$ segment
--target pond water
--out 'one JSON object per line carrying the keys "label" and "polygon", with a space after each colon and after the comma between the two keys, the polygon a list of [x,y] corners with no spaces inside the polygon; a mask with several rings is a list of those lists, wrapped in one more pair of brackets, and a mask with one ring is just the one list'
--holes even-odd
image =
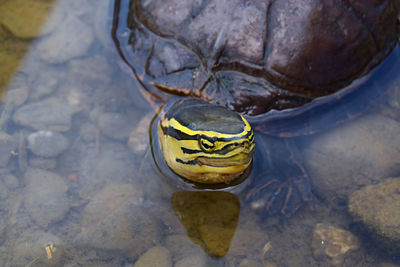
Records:
{"label": "pond water", "polygon": [[[400,266],[400,177],[400,68],[393,67],[400,63],[398,46],[378,78],[368,81],[368,86],[379,88],[384,84],[389,87],[359,117],[317,134],[294,138],[301,163],[308,175],[312,190],[312,199],[290,216],[270,215],[246,200],[246,192],[253,189],[249,179],[237,186],[221,190],[195,190],[160,170],[153,160],[149,137],[150,126],[159,106],[157,102],[149,103],[143,95],[143,89],[119,54],[111,35],[113,23],[114,0],[0,0],[0,86],[2,94],[0,111],[0,266],[392,266]],[[318,120],[311,118],[303,124],[328,123],[338,110],[334,110]],[[253,167],[264,164],[259,156]],[[122,26],[121,36],[130,35]],[[255,157],[264,153],[257,147]]]}

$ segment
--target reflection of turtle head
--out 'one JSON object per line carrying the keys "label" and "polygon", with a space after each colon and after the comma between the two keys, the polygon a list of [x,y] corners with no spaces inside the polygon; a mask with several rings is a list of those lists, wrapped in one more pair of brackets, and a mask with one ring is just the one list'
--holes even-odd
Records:
{"label": "reflection of turtle head", "polygon": [[160,142],[163,155],[168,165],[175,173],[195,182],[212,184],[224,182],[227,183],[240,176],[248,167],[252,160],[252,154],[254,147],[254,134],[248,122],[241,116],[229,110],[219,106],[206,103],[201,101],[191,99],[179,101],[170,108],[161,119],[158,129]]}
{"label": "reflection of turtle head", "polygon": [[201,192],[191,191],[175,192],[171,197],[171,205],[178,219],[186,229],[188,237],[196,244],[200,245],[205,252],[215,257],[224,257],[230,248],[231,242],[236,230],[239,219],[240,207],[240,202],[237,196],[228,192],[216,191],[205,191]]}

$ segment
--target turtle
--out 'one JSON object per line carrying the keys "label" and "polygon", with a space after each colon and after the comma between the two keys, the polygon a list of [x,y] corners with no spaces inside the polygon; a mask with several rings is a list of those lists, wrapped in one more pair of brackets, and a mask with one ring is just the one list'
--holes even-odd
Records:
{"label": "turtle", "polygon": [[[330,126],[354,117],[387,86],[374,87],[365,82],[379,72],[383,83],[390,78],[390,71],[399,60],[397,42],[399,31],[399,18],[400,3],[396,0],[366,1],[344,0],[295,0],[116,0],[112,34],[119,53],[141,86],[143,94],[150,103],[162,102],[164,110],[153,132],[159,133],[157,139],[167,166],[182,178],[205,185],[218,184],[236,186],[244,181],[251,171],[253,179],[246,185],[245,198],[254,209],[273,214],[291,215],[304,203],[310,200],[312,194],[305,169],[290,138],[301,135],[312,134]],[[334,116],[333,122],[325,123],[328,116]]]}

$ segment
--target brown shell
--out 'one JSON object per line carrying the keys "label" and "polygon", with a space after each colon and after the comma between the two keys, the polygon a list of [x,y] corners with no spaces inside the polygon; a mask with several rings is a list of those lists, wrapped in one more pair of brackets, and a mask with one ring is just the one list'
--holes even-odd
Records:
{"label": "brown shell", "polygon": [[130,42],[131,64],[147,89],[156,93],[159,89],[168,93],[200,97],[208,101],[220,104],[246,114],[253,115],[267,112],[272,109],[283,109],[300,106],[317,97],[331,94],[347,86],[354,80],[366,74],[386,57],[396,44],[399,29],[397,21],[399,14],[399,0],[295,0],[155,0],[131,1],[128,23],[131,30]]}

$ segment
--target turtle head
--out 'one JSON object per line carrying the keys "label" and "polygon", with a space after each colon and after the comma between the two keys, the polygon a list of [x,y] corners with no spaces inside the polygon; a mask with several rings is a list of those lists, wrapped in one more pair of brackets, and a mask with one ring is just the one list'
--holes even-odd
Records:
{"label": "turtle head", "polygon": [[223,183],[228,183],[241,175],[249,166],[252,160],[252,154],[255,145],[254,140],[254,135],[250,125],[244,117],[223,107],[207,103],[202,101],[190,99],[177,101],[162,117],[158,126],[158,132],[162,153],[167,164],[175,173],[191,181],[208,184]]}

